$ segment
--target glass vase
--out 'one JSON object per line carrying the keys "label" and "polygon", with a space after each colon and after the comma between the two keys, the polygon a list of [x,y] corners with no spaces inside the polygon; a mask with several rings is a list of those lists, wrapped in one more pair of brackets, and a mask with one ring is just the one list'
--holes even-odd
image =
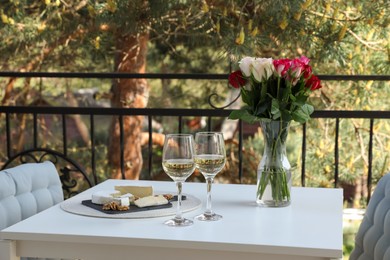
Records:
{"label": "glass vase", "polygon": [[257,173],[257,188],[256,203],[261,206],[268,207],[284,207],[290,205],[291,201],[291,167],[286,154],[286,141],[289,129],[290,121],[261,121],[260,124],[264,140],[264,150],[262,158],[258,166]]}

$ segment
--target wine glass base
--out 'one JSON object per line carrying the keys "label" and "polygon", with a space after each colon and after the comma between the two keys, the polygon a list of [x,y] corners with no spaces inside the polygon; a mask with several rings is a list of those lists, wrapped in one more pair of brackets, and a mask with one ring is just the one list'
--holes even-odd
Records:
{"label": "wine glass base", "polygon": [[181,219],[174,218],[174,219],[167,220],[164,224],[168,225],[169,226],[179,227],[180,226],[189,226],[193,224],[193,221],[188,219],[183,218]]}
{"label": "wine glass base", "polygon": [[215,221],[219,220],[223,218],[222,216],[214,213],[210,214],[204,213],[202,214],[197,216],[194,218],[200,221]]}

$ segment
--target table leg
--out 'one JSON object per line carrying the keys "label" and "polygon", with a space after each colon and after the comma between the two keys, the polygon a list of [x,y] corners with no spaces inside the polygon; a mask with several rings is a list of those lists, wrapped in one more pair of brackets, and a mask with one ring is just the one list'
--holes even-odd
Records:
{"label": "table leg", "polygon": [[0,240],[0,259],[3,260],[20,260],[20,256],[19,258],[16,254],[16,243],[15,241],[7,240]]}

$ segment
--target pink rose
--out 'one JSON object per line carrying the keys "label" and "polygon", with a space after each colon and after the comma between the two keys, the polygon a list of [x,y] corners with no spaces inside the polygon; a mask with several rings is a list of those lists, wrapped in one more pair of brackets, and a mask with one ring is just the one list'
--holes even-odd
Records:
{"label": "pink rose", "polygon": [[311,76],[312,72],[312,69],[310,65],[309,66],[310,59],[304,56],[302,56],[299,58],[294,60],[296,64],[299,64],[299,67],[302,69],[304,78],[307,79]]}
{"label": "pink rose", "polygon": [[318,89],[322,88],[320,79],[317,76],[313,75],[312,75],[307,81],[305,85],[306,87],[311,89],[313,91],[317,89]]}
{"label": "pink rose", "polygon": [[312,71],[311,66],[308,65],[309,61],[310,61],[307,57],[303,56],[301,58],[297,58],[293,60],[292,59],[292,63],[290,73],[290,77],[292,77],[293,78],[288,80],[291,80],[293,85],[295,85],[300,79],[303,76],[304,79],[309,79],[312,74]]}
{"label": "pink rose", "polygon": [[308,65],[310,61],[310,59],[305,56],[301,56],[299,59],[299,61],[305,65]]}
{"label": "pink rose", "polygon": [[246,79],[244,78],[242,73],[241,70],[238,70],[231,73],[228,78],[229,84],[235,88],[237,88],[237,89],[246,84]]}
{"label": "pink rose", "polygon": [[299,77],[302,75],[302,71],[303,73],[305,78],[308,78],[311,74],[311,68],[309,65],[310,59],[304,56],[302,56],[302,57],[294,59],[292,62],[291,75],[295,78]]}
{"label": "pink rose", "polygon": [[293,79],[298,79],[301,75],[304,70],[304,68],[305,64],[303,63],[298,59],[294,59],[292,62],[290,74]]}
{"label": "pink rose", "polygon": [[291,60],[289,59],[279,59],[277,60],[273,60],[273,64],[275,68],[275,70],[280,77],[284,77],[289,69],[290,69],[291,65]]}

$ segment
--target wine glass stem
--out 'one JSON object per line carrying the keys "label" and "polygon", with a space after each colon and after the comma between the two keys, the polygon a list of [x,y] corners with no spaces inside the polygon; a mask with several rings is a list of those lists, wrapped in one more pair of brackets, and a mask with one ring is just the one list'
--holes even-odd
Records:
{"label": "wine glass stem", "polygon": [[177,195],[177,203],[176,214],[175,218],[179,220],[183,219],[182,218],[181,206],[182,200],[182,182],[176,182],[177,190],[178,190]]}
{"label": "wine glass stem", "polygon": [[212,206],[211,191],[213,180],[213,178],[209,177],[207,179],[206,177],[207,187],[207,201],[205,214],[210,215],[212,215]]}

